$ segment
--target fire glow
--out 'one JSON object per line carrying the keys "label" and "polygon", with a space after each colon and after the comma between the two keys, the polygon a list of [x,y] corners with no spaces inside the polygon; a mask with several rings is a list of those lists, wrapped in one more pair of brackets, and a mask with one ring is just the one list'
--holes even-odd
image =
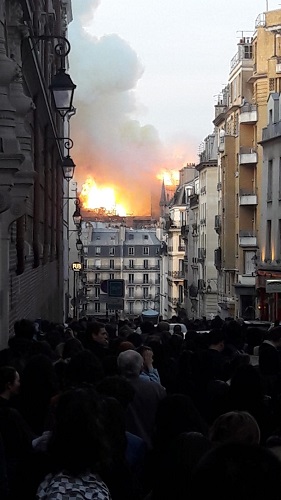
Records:
{"label": "fire glow", "polygon": [[175,170],[163,170],[161,173],[156,176],[157,179],[163,181],[164,181],[165,186],[177,186],[179,183],[179,171]]}
{"label": "fire glow", "polygon": [[81,192],[79,196],[84,208],[92,210],[103,210],[105,213],[122,216],[126,216],[127,211],[124,205],[119,203],[114,188],[107,186],[98,186],[93,178],[88,177],[83,185],[82,184]]}

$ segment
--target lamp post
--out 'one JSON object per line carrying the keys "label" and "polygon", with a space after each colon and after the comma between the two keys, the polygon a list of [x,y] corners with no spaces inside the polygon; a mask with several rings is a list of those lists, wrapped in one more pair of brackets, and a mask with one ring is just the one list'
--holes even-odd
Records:
{"label": "lamp post", "polygon": [[69,74],[66,73],[65,64],[65,59],[71,50],[71,46],[66,37],[59,35],[44,35],[34,36],[30,37],[39,40],[46,40],[47,41],[56,40],[57,42],[54,47],[55,54],[60,58],[61,65],[57,73],[53,77],[49,88],[51,91],[56,110],[62,117],[64,120],[68,113],[73,109],[73,98],[76,87]]}
{"label": "lamp post", "polygon": [[[60,58],[60,67],[56,74],[53,77],[49,86],[54,104],[56,110],[64,120],[67,115],[71,116],[73,109],[73,103],[74,93],[76,86],[73,82],[69,74],[66,73],[65,64],[65,60],[71,49],[71,46],[66,37],[59,35],[42,35],[36,36],[32,35],[31,37],[32,43],[34,39],[39,41],[44,40],[48,41],[55,40],[57,42],[54,47],[55,54]],[[68,152],[67,156],[62,155],[62,167],[64,179],[69,181],[73,178],[75,166],[76,166],[69,154],[69,149],[74,145],[70,138],[61,138],[56,136],[56,141],[62,140],[66,141],[64,145]],[[36,47],[36,44],[33,44],[33,51]]]}
{"label": "lamp post", "polygon": [[77,314],[77,277],[81,270],[82,270],[82,266],[81,262],[73,262],[72,265],[72,269],[74,273],[73,286],[73,302],[72,300],[73,308],[73,317],[76,318]]}

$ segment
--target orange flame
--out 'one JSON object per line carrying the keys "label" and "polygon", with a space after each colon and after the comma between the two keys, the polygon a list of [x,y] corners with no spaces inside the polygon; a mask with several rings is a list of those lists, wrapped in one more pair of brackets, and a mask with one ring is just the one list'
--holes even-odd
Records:
{"label": "orange flame", "polygon": [[82,186],[80,195],[79,196],[84,208],[91,209],[101,209],[110,214],[122,216],[126,216],[127,211],[123,204],[120,204],[117,199],[117,196],[113,187],[107,186],[98,186],[93,178],[88,177],[85,182]]}
{"label": "orange flame", "polygon": [[156,178],[159,180],[164,181],[165,186],[172,186],[176,187],[179,183],[179,171],[175,170],[163,170],[161,173],[157,174]]}

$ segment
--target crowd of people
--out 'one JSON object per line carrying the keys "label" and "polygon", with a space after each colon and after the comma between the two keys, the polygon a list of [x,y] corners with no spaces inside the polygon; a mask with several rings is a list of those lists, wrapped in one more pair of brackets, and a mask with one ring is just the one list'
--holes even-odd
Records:
{"label": "crowd of people", "polygon": [[278,499],[281,489],[281,327],[277,324],[267,330],[251,327],[232,319],[223,321],[219,318],[190,321],[174,317],[169,321],[159,320],[157,325],[137,318],[133,321],[111,318],[102,323],[93,317],[78,320],[70,319],[64,324],[54,324],[46,320],[31,321],[26,319],[16,322],[8,347],[0,352],[0,498],[4,500],[68,500],[72,499],[125,500],[192,500],[205,498],[206,494],[215,495],[217,499]]}

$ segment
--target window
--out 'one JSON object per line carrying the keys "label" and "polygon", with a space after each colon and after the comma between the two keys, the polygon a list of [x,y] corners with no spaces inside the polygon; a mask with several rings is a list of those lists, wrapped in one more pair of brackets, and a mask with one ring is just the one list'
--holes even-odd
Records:
{"label": "window", "polygon": [[281,198],[281,156],[279,159],[279,201]]}
{"label": "window", "polygon": [[112,259],[110,259],[110,261],[109,265],[110,269],[114,269],[114,260]]}
{"label": "window", "polygon": [[99,287],[95,287],[95,297],[97,300],[100,296],[100,288]]}
{"label": "window", "polygon": [[143,277],[143,282],[144,284],[148,284],[148,277],[149,275],[148,274],[144,274]]}
{"label": "window", "polygon": [[133,302],[129,302],[129,308],[127,309],[129,309],[128,313],[129,311],[129,314],[134,314],[134,304]]}
{"label": "window", "polygon": [[255,257],[256,253],[253,251],[245,251],[244,254],[244,271],[246,275],[250,275],[252,276],[255,271]]}
{"label": "window", "polygon": [[149,255],[149,247],[143,247],[143,255]]}
{"label": "window", "polygon": [[128,250],[128,254],[130,255],[134,255],[134,247],[129,247]]}
{"label": "window", "polygon": [[109,278],[110,279],[115,279],[115,277],[114,273],[110,273]]}
{"label": "window", "polygon": [[143,298],[147,299],[149,294],[148,291],[149,293],[149,288],[147,287],[143,287]]}
{"label": "window", "polygon": [[271,244],[271,220],[267,220],[266,241],[266,257],[267,259],[271,259],[271,249],[272,251]]}
{"label": "window", "polygon": [[129,283],[133,284],[134,282],[134,274],[129,274]]}
{"label": "window", "polygon": [[244,45],[244,58],[247,59],[252,59],[253,55],[253,52],[252,45]]}
{"label": "window", "polygon": [[100,283],[101,279],[100,278],[100,273],[96,273],[95,276],[95,282],[96,284]]}
{"label": "window", "polygon": [[143,301],[143,310],[147,310],[148,308],[148,306],[147,301]]}
{"label": "window", "polygon": [[100,255],[101,251],[101,247],[96,247],[95,252],[96,255]]}
{"label": "window", "polygon": [[267,187],[267,201],[270,202],[272,201],[272,182],[273,176],[272,178],[273,170],[273,162],[274,161],[270,160],[268,162],[268,170]]}
{"label": "window", "polygon": [[281,219],[279,219],[278,222],[278,233],[276,245],[276,261],[279,262],[280,262],[281,258]]}
{"label": "window", "polygon": [[143,262],[143,265],[144,269],[148,269],[148,261],[146,258]]}
{"label": "window", "polygon": [[134,234],[129,233],[129,240],[133,240],[134,238]]}
{"label": "window", "polygon": [[133,269],[134,267],[134,261],[135,260],[131,259],[129,261],[129,268]]}
{"label": "window", "polygon": [[133,287],[129,287],[129,298],[134,298],[134,288]]}
{"label": "window", "polygon": [[100,303],[98,302],[97,301],[94,305],[95,312],[98,313],[100,312]]}
{"label": "window", "polygon": [[115,247],[110,247],[109,250],[109,255],[115,255]]}
{"label": "window", "polygon": [[160,249],[158,246],[156,249],[156,255],[159,255],[160,251]]}
{"label": "window", "polygon": [[148,240],[148,235],[144,235],[143,238],[147,240]]}

